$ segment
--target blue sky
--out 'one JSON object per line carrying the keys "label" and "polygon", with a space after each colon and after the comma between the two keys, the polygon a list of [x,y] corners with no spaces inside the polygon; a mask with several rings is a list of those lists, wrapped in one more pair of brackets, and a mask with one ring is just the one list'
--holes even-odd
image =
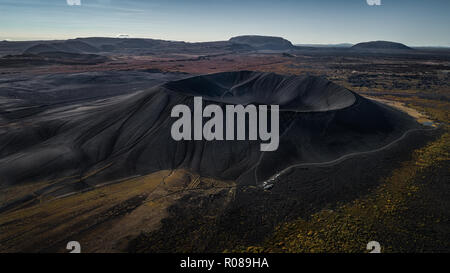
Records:
{"label": "blue sky", "polygon": [[381,0],[381,6],[369,6],[365,0],[281,0],[275,1],[257,0],[97,0],[81,0],[81,6],[69,6],[65,0],[0,0],[0,39],[20,40],[41,39],[61,39],[93,36],[114,37],[120,34],[127,34],[133,37],[141,37],[190,41],[204,41],[225,40],[233,36],[245,34],[252,34],[282,36],[295,43],[353,43],[372,40],[388,40],[401,42],[410,45],[450,46],[450,0]]}

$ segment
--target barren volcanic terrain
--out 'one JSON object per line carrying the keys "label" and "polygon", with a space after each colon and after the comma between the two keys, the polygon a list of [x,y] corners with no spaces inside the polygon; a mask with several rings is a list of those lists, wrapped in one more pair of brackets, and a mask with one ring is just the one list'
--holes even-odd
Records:
{"label": "barren volcanic terrain", "polygon": [[[85,252],[138,252],[267,251],[283,251],[284,245],[272,242],[303,230],[303,225],[279,235],[293,221],[305,221],[317,213],[337,214],[340,207],[370,196],[413,157],[413,150],[427,152],[425,145],[446,135],[448,110],[448,85],[450,55],[447,50],[411,49],[387,42],[375,42],[376,48],[363,44],[350,48],[319,48],[294,46],[288,41],[277,37],[241,36],[223,42],[191,43],[144,39],[85,38],[65,41],[1,42],[0,83],[0,251],[64,251],[69,240],[80,241]],[[217,103],[224,111],[227,104],[279,105],[280,141],[277,151],[261,152],[259,140],[219,141],[174,141],[171,136],[171,111],[175,105],[185,104],[193,111],[195,95],[203,97],[204,106]],[[448,227],[438,225],[432,239],[448,236]],[[308,240],[319,240],[322,233],[308,226]],[[389,237],[387,241],[394,251],[404,245]],[[428,114],[411,115],[410,105]],[[449,213],[433,212],[444,222]],[[436,179],[436,192],[446,187]],[[369,230],[383,234],[382,228],[370,226]],[[389,213],[370,214],[389,219]],[[419,249],[424,251],[442,246],[435,245]],[[362,95],[383,97],[374,101]],[[326,229],[338,232],[341,225]]]}

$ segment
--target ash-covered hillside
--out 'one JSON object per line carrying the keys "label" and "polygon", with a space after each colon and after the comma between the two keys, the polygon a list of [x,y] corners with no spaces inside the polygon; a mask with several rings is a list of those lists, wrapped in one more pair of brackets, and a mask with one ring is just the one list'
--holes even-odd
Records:
{"label": "ash-covered hillside", "polygon": [[[406,114],[369,100],[324,79],[312,76],[286,76],[270,73],[239,71],[198,76],[166,83],[143,91],[127,98],[96,107],[89,107],[68,111],[63,115],[58,112],[33,117],[33,125],[4,131],[0,134],[1,145],[0,174],[2,187],[65,177],[84,177],[81,181],[71,182],[63,181],[51,185],[45,191],[57,195],[85,189],[97,184],[137,175],[142,175],[165,169],[188,169],[205,176],[234,180],[239,183],[261,186],[264,181],[293,164],[325,162],[336,159],[346,154],[366,151],[379,148],[401,136],[406,131],[419,125]],[[260,152],[260,141],[174,141],[171,136],[171,127],[175,119],[171,117],[171,110],[175,105],[184,104],[192,109],[194,96],[203,96],[205,105],[213,103],[225,108],[225,104],[280,104],[280,141],[278,150],[271,152]]]}

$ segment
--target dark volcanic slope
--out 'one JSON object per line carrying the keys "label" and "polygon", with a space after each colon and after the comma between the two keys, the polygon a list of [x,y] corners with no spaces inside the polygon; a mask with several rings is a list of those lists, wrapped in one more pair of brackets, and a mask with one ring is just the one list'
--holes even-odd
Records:
{"label": "dark volcanic slope", "polygon": [[[22,127],[4,131],[0,136],[0,182],[2,187],[27,181],[37,181],[63,177],[75,176],[81,178],[77,183],[61,181],[51,186],[56,195],[79,190],[96,184],[134,175],[140,175],[163,169],[188,168],[207,176],[229,179],[236,179],[239,183],[260,184],[277,172],[295,163],[306,162],[323,162],[335,159],[345,154],[379,148],[398,138],[406,131],[419,125],[405,114],[380,104],[375,103],[323,79],[310,76],[297,77],[255,72],[242,71],[200,76],[157,86],[111,105],[74,110],[70,113],[48,113],[34,118],[28,127]],[[175,104],[185,104],[193,108],[193,95],[203,95],[209,100],[224,107],[224,103],[279,103],[282,110],[280,114],[280,145],[278,151],[261,153],[259,141],[173,141],[170,134],[171,127],[175,119],[169,116]]]}
{"label": "dark volcanic slope", "polygon": [[[13,74],[3,76],[0,80],[0,115],[4,118],[10,120],[20,120],[24,117],[33,115],[54,108],[61,107],[65,105],[77,104],[100,99],[105,99],[114,96],[133,93],[154,86],[170,81],[186,77],[186,75],[181,73],[161,73],[153,70],[149,71],[145,70],[143,71],[114,71],[94,72],[72,73],[63,73],[28,76]],[[59,117],[50,117],[53,119],[59,119]]]}
{"label": "dark volcanic slope", "polygon": [[318,77],[300,76],[282,76],[271,73],[264,74],[246,71],[238,73],[222,73],[190,78],[165,84],[165,87],[174,91],[195,96],[201,96],[205,99],[212,101],[233,104],[273,104],[280,105],[280,109],[285,110],[290,110],[296,112],[309,112],[313,111],[317,112],[334,110],[344,108],[352,105],[355,101],[355,96],[349,91],[331,82]]}

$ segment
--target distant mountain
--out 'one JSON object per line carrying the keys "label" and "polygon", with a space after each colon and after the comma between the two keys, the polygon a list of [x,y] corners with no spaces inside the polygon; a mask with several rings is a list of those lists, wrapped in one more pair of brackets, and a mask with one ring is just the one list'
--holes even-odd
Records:
{"label": "distant mountain", "polygon": [[154,46],[160,45],[163,41],[148,39],[138,39],[132,38],[134,39],[123,39],[116,45],[120,48],[137,49],[148,49]]}
{"label": "distant mountain", "polygon": [[353,44],[349,43],[342,43],[338,44],[296,44],[296,46],[307,47],[313,47],[326,48],[330,47],[335,48],[349,48],[353,46]]}
{"label": "distant mountain", "polygon": [[367,42],[359,43],[351,47],[352,49],[361,50],[411,50],[413,49],[401,43],[392,42],[388,41],[369,41],[371,42]]}
{"label": "distant mountain", "polygon": [[26,50],[22,53],[26,55],[31,54],[36,54],[46,52],[55,52],[59,50],[51,44],[36,44],[26,49]]}
{"label": "distant mountain", "polygon": [[[33,41],[24,41],[10,42],[0,41],[0,56],[27,54],[38,54],[48,52],[62,52],[82,54],[120,54],[137,55],[160,54],[175,54],[180,53],[204,55],[222,54],[226,52],[239,53],[243,53],[256,50],[265,51],[268,53],[271,51],[287,51],[298,50],[309,51],[310,53],[331,51],[337,54],[346,53],[374,53],[387,54],[399,52],[403,54],[410,53],[414,54],[423,50],[431,51],[427,48],[416,48],[412,49],[405,45],[398,43],[383,41],[379,41],[360,43],[353,46],[349,43],[335,44],[308,44],[294,45],[289,41],[281,37],[250,35],[232,37],[228,41],[196,42],[171,41],[145,38],[119,38],[97,37],[79,38],[67,40]],[[439,49],[439,52],[447,49]]]}
{"label": "distant mountain", "polygon": [[250,35],[245,35],[243,36],[239,36],[233,37],[228,41],[235,44],[241,44],[248,45],[256,49],[261,50],[285,50],[294,48],[293,44],[289,41],[283,38],[279,37],[266,36]]}
{"label": "distant mountain", "polygon": [[63,43],[63,45],[70,48],[74,50],[81,51],[78,53],[94,53],[99,52],[99,49],[85,42],[78,40],[67,40],[67,41]]}
{"label": "distant mountain", "polygon": [[100,51],[99,49],[87,43],[83,42],[79,40],[68,40],[63,42],[47,43],[40,43],[32,46],[26,49],[23,53],[26,54],[37,54],[47,52],[57,52],[80,53],[96,53]]}

